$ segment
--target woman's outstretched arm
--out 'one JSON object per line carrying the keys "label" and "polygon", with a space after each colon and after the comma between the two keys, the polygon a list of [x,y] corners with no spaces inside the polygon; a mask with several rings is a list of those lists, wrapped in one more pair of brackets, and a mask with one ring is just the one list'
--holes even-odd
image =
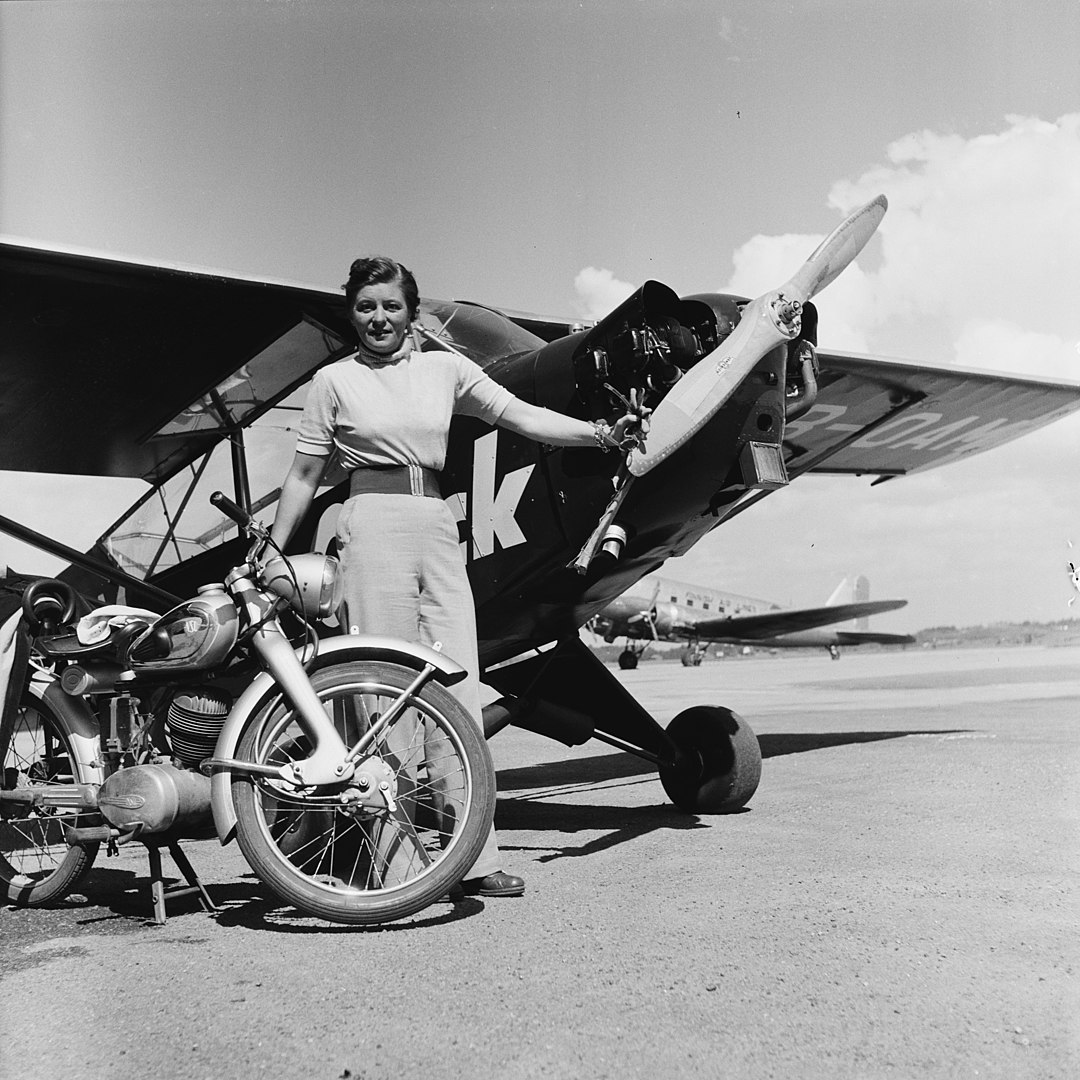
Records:
{"label": "woman's outstretched arm", "polygon": [[582,420],[514,398],[506,408],[498,421],[498,425],[535,441],[558,446],[574,447],[601,446],[606,449],[625,448],[632,444],[628,440],[643,440],[648,430],[648,411],[626,413],[612,426],[601,424],[599,431],[595,423]]}

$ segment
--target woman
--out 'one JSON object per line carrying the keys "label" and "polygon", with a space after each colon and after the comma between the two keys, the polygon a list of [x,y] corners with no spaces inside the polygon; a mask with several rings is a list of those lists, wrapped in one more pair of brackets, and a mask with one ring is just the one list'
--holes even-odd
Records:
{"label": "woman", "polygon": [[[442,644],[443,651],[470,672],[452,691],[479,724],[481,712],[474,604],[459,543],[457,522],[440,496],[437,475],[444,465],[451,414],[465,413],[534,440],[554,445],[626,449],[643,438],[648,426],[644,417],[630,412],[613,425],[586,422],[526,403],[486,376],[479,366],[454,352],[416,350],[411,330],[418,313],[419,293],[412,273],[391,259],[376,257],[355,260],[345,287],[348,316],[360,340],[357,354],[315,373],[300,426],[296,455],[282,489],[271,538],[282,549],[307,511],[332,454],[350,474],[350,496],[342,508],[338,528],[338,551],[345,583],[341,622],[350,633],[378,634]],[[487,896],[521,896],[524,880],[502,871],[494,829],[463,887],[466,893]]]}

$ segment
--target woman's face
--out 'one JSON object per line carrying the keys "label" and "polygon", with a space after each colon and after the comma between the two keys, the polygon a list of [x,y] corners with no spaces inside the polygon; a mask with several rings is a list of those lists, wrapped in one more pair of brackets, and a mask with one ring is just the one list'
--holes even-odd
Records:
{"label": "woman's face", "polygon": [[349,316],[364,348],[379,354],[392,354],[400,348],[410,327],[410,320],[407,303],[400,285],[397,281],[365,285],[359,291]]}

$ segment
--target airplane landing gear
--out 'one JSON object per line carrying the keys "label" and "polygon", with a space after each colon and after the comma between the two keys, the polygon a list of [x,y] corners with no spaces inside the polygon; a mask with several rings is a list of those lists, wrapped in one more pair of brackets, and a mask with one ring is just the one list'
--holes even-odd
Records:
{"label": "airplane landing gear", "polygon": [[620,670],[634,670],[638,666],[639,654],[630,648],[626,648],[618,657],[618,662]]}
{"label": "airplane landing gear", "polygon": [[754,796],[761,776],[761,751],[756,737],[747,723],[730,709],[714,706],[696,706],[679,713],[665,730],[635,699],[617,677],[579,638],[563,640],[556,648],[484,672],[484,682],[505,697],[485,707],[485,728],[490,736],[509,722],[571,746],[583,744],[592,738],[655,764],[666,794],[679,809],[692,814],[717,814],[738,810]]}
{"label": "airplane landing gear", "polygon": [[680,751],[672,764],[661,763],[659,769],[662,785],[674,804],[686,812],[715,814],[731,812],[741,808],[752,798],[759,784],[761,772],[761,753],[757,738],[745,720],[729,709],[716,706],[696,706],[679,713],[667,727],[666,733]]}
{"label": "airplane landing gear", "polygon": [[680,658],[682,666],[687,667],[695,667],[700,666],[707,650],[707,645],[703,647],[700,643],[694,642],[687,645],[681,653]]}

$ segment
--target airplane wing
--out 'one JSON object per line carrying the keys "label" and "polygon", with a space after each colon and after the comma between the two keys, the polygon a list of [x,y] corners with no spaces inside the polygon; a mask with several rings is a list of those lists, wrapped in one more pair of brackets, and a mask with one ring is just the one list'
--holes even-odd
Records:
{"label": "airplane wing", "polygon": [[[340,293],[291,284],[0,242],[0,470],[141,478],[155,487],[260,417],[309,381],[316,369],[355,350],[355,342]],[[481,305],[421,299],[422,322],[440,338],[482,365],[540,347],[546,334],[570,333],[574,325],[522,315],[517,324]]]}
{"label": "airplane wing", "polygon": [[[0,398],[0,467],[8,470],[139,477],[155,485],[306,382],[315,369],[349,351],[351,339],[339,295],[295,285],[0,243],[0,362],[5,393]],[[819,394],[808,413],[786,425],[787,472],[875,473],[885,477],[920,471],[999,445],[1062,416],[1080,405],[1078,384],[912,364],[820,350]],[[575,330],[579,324],[512,313],[510,319],[538,344]]]}
{"label": "airplane wing", "polygon": [[341,297],[300,287],[0,243],[0,368],[4,393],[0,397],[0,467],[6,470],[131,477],[159,483],[306,381],[315,368],[350,350]]}
{"label": "airplane wing", "polygon": [[1080,407],[1080,384],[1038,378],[996,374],[955,367],[933,367],[837,352],[819,351],[819,391],[814,405],[801,417],[788,423],[785,432],[786,465],[792,478],[807,472],[843,474],[877,474],[883,479],[927,470],[998,446],[1045,425]]}
{"label": "airplane wing", "polygon": [[698,621],[693,626],[694,635],[702,640],[754,640],[772,638],[781,635],[847,621],[901,608],[907,604],[906,600],[883,600],[806,609],[769,612],[755,615],[711,618]]}

